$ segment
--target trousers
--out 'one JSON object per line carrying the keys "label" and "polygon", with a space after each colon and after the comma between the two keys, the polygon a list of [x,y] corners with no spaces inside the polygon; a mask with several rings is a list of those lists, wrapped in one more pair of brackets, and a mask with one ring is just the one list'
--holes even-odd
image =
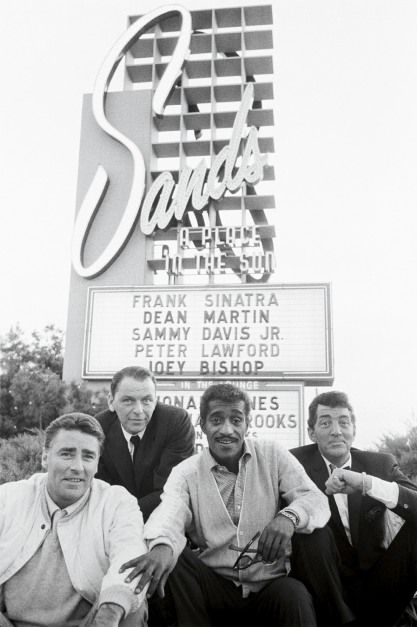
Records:
{"label": "trousers", "polygon": [[292,539],[291,574],[302,582],[312,595],[317,615],[317,622],[320,627],[335,627],[352,622],[356,616],[349,602],[349,598],[341,577],[340,558],[330,527],[326,526],[322,529],[317,529],[311,534],[305,534],[295,533]]}
{"label": "trousers", "polygon": [[417,531],[410,523],[405,523],[387,549],[375,563],[367,570],[359,570],[343,578],[343,583],[348,593],[351,605],[357,616],[357,624],[363,627],[391,627],[397,622],[408,603],[412,599],[417,588]]}
{"label": "trousers", "polygon": [[[392,627],[398,620],[417,589],[417,530],[407,522],[400,530],[389,547],[368,570],[360,569],[358,559],[350,559],[347,565],[341,557],[346,551],[339,551],[338,542],[329,526],[314,532],[310,535],[295,534],[293,538],[292,575],[303,581],[313,597],[319,625],[330,627],[346,624],[353,620],[358,627]],[[357,555],[358,548],[351,547],[352,556]]]}
{"label": "trousers", "polygon": [[267,627],[316,627],[315,612],[311,596],[303,584],[292,577],[285,576],[274,579],[258,592],[249,594],[247,598],[242,597],[241,587],[219,575],[204,564],[187,546],[180,557],[175,568],[170,575],[168,583],[175,608],[178,627]]}

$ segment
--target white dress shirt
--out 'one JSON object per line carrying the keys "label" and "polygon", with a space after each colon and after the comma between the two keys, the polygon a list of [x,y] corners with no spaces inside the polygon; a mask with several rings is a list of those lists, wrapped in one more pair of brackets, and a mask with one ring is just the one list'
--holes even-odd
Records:
{"label": "white dress shirt", "polygon": [[122,432],[126,440],[128,447],[129,452],[132,459],[133,460],[134,449],[134,445],[131,441],[131,437],[134,435],[138,435],[141,440],[145,434],[146,428],[142,431],[140,433],[134,434],[129,433],[124,429],[122,425],[121,426]]}
{"label": "white dress shirt", "polygon": [[[350,543],[352,544],[350,529],[348,506],[348,495],[341,493],[337,493],[333,495],[341,519],[344,529]],[[329,476],[332,474],[333,468],[334,465],[329,462],[326,458],[322,456],[328,470]],[[351,467],[351,455],[345,463],[341,468]]]}

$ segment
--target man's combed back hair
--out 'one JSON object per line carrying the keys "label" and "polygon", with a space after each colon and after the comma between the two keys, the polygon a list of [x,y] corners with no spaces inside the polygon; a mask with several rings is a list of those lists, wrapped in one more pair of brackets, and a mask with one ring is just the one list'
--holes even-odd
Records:
{"label": "man's combed back hair", "polygon": [[150,378],[153,382],[156,387],[156,379],[151,371],[143,367],[129,366],[122,369],[115,373],[112,379],[110,387],[113,398],[117,391],[119,385],[122,380],[127,377],[133,378],[138,380],[142,380]]}
{"label": "man's combed back hair", "polygon": [[104,433],[100,424],[95,418],[87,414],[76,412],[65,414],[57,418],[50,423],[45,432],[45,449],[49,449],[54,438],[60,429],[69,431],[74,430],[96,437],[99,443],[100,448],[101,450],[105,438]]}
{"label": "man's combed back hair", "polygon": [[345,393],[337,391],[331,391],[320,394],[314,398],[309,407],[308,427],[313,430],[317,419],[317,408],[319,404],[333,408],[338,407],[344,407],[349,409],[353,423],[355,423],[355,417],[353,409]]}
{"label": "man's combed back hair", "polygon": [[207,417],[209,410],[209,403],[214,400],[219,400],[228,403],[232,403],[242,401],[244,402],[244,406],[245,416],[248,417],[250,412],[251,406],[249,397],[245,391],[231,384],[221,384],[213,384],[207,388],[201,397],[200,402],[200,423],[204,423]]}

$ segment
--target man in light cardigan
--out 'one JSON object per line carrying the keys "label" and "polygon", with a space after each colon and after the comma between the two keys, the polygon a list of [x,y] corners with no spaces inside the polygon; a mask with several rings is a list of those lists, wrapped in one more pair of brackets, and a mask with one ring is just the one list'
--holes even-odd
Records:
{"label": "man in light cardigan", "polygon": [[145,535],[151,551],[147,555],[129,561],[121,569],[134,567],[127,579],[142,575],[137,591],[150,580],[149,596],[156,590],[162,597],[168,576],[179,627],[207,627],[215,625],[279,625],[283,627],[315,627],[316,619],[312,598],[304,585],[289,574],[292,535],[310,534],[327,523],[330,513],[326,500],[294,457],[274,440],[245,439],[249,421],[250,400],[244,391],[230,384],[215,384],[206,389],[201,399],[200,410],[201,426],[207,437],[209,448],[179,464],[173,469],[165,485],[161,503],[152,514],[145,527]]}
{"label": "man in light cardigan", "polygon": [[104,437],[103,432],[96,418],[80,413],[62,415],[52,422],[46,430],[42,463],[47,472],[34,474],[30,479],[7,483],[0,486],[0,627],[51,626],[77,625],[81,627],[146,627],[147,607],[144,590],[139,596],[134,593],[135,583],[127,584],[119,571],[121,564],[132,555],[147,552],[143,537],[143,519],[135,498],[122,487],[113,486],[94,478]]}

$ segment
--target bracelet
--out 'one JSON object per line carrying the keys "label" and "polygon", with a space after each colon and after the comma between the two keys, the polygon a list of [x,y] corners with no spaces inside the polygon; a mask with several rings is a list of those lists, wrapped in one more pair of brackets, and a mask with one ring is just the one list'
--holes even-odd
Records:
{"label": "bracelet", "polygon": [[366,472],[362,472],[362,495],[365,496],[367,492],[366,491],[366,483],[367,474]]}
{"label": "bracelet", "polygon": [[300,521],[300,519],[298,515],[295,511],[287,509],[284,509],[279,512],[278,511],[278,516],[283,516],[290,520],[293,524],[295,529],[296,529]]}

